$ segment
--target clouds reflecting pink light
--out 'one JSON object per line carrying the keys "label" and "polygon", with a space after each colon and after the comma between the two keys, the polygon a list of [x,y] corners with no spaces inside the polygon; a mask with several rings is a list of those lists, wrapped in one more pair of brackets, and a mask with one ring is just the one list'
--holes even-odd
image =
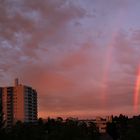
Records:
{"label": "clouds reflecting pink light", "polygon": [[[97,114],[101,114],[134,113],[133,106],[135,83],[137,76],[137,70],[139,66],[140,55],[140,34],[139,7],[140,2],[136,0],[131,1],[131,0],[124,1],[120,0],[108,0],[104,1],[98,0],[93,1],[89,0],[79,0],[75,1],[67,0],[43,0],[45,1],[33,0],[28,1],[26,0],[6,0],[1,2],[0,7],[0,79],[1,86],[6,85],[12,85],[12,82],[15,77],[19,77],[23,83],[33,86],[37,89],[39,98],[39,114],[44,117],[49,116],[55,116],[59,115],[66,116],[75,116],[86,117],[93,116]],[[138,109],[140,105],[137,103]],[[135,113],[140,113],[139,111]]]}

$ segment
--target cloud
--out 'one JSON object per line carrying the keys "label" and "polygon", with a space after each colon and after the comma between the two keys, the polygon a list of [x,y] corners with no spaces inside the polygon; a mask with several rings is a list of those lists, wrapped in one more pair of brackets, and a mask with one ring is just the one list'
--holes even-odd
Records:
{"label": "cloud", "polygon": [[[62,1],[64,0],[58,2],[54,1],[47,1],[41,2],[37,0],[35,1],[13,1],[5,0],[7,1],[2,1],[1,6],[1,14],[0,18],[1,24],[0,23],[1,33],[1,45],[0,52],[1,50],[0,56],[1,60],[1,79],[3,79],[2,85],[5,85],[11,79],[18,76],[22,78],[24,82],[31,83],[41,92],[40,98],[40,102],[42,100],[42,96],[48,91],[46,89],[49,85],[49,89],[51,92],[59,90],[65,91],[68,90],[73,83],[68,79],[68,80],[62,75],[56,72],[58,68],[56,63],[63,63],[65,55],[63,52],[64,46],[60,46],[61,43],[66,44],[70,37],[69,35],[65,35],[67,31],[67,26],[69,26],[69,22],[82,18],[85,14],[85,10],[79,7],[68,1]],[[67,46],[69,51],[70,46]],[[64,41],[64,36],[66,37]],[[42,85],[43,81],[45,83]],[[56,55],[55,57],[52,55]]]}
{"label": "cloud", "polygon": [[[16,77],[20,78],[22,83],[32,86],[38,90],[39,106],[39,111],[43,116],[47,116],[48,112],[55,115],[64,114],[82,114],[86,113],[90,115],[101,112],[104,113],[109,111],[107,110],[119,112],[130,108],[133,113],[132,107],[133,101],[132,101],[137,71],[139,64],[139,55],[140,51],[139,46],[139,31],[137,28],[132,30],[122,29],[120,19],[122,19],[121,13],[125,10],[129,10],[129,3],[121,5],[121,1],[116,1],[115,3],[101,4],[101,1],[94,1],[93,7],[90,0],[86,1],[80,1],[74,2],[70,0],[46,0],[42,1],[36,0],[7,0],[1,1],[0,10],[0,71],[1,85],[11,85],[11,81]],[[102,94],[104,91],[106,98],[106,104],[103,103]]]}

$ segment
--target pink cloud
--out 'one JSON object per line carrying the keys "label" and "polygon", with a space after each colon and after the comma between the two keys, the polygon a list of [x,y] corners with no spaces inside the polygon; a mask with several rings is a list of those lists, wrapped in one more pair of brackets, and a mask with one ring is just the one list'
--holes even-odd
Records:
{"label": "pink cloud", "polygon": [[[19,77],[22,83],[32,86],[38,90],[39,106],[39,111],[43,116],[56,115],[67,115],[92,116],[92,114],[107,114],[109,111],[113,113],[124,111],[133,113],[132,101],[137,69],[139,64],[139,55],[140,51],[139,46],[139,31],[137,28],[134,30],[127,30],[128,26],[124,29],[119,29],[126,25],[119,24],[119,27],[115,27],[115,34],[114,31],[114,26],[118,26],[115,22],[116,18],[120,19],[121,12],[127,9],[129,14],[130,10],[129,9],[129,2],[127,3],[119,1],[113,3],[109,0],[109,4],[98,1],[94,1],[92,5],[89,1],[75,2],[60,0],[61,1],[49,0],[40,1],[38,0],[19,0],[12,2],[9,0],[4,0],[0,6],[0,58],[0,69],[1,85],[12,85],[12,82],[15,77]],[[112,45],[111,57],[108,58],[110,62],[107,69],[107,82],[102,82],[104,74],[105,66],[107,59],[106,54],[109,49],[107,49],[107,44]],[[106,101],[106,106],[103,105],[102,95],[101,91],[105,91]],[[113,34],[117,35],[111,41],[112,35]],[[128,16],[128,14],[123,20]]]}

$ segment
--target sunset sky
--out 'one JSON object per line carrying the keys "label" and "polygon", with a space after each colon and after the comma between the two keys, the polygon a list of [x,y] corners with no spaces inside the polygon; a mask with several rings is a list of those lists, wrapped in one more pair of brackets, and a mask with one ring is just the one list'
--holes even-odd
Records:
{"label": "sunset sky", "polygon": [[38,93],[39,117],[58,116],[69,116],[86,117],[86,118],[98,115],[114,114],[118,114],[122,113],[131,115],[140,113],[140,98],[139,94],[140,78],[140,0],[0,0],[0,86],[6,86],[13,85],[13,80],[17,77],[19,78],[21,83],[31,86],[37,90]]}

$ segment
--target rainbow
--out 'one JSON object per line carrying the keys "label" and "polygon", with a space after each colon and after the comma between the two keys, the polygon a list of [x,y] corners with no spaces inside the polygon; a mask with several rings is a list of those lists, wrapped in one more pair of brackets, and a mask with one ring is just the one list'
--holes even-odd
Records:
{"label": "rainbow", "polygon": [[109,76],[110,72],[109,74],[110,66],[112,65],[114,49],[115,48],[114,43],[116,42],[116,38],[119,33],[119,29],[121,28],[122,23],[123,23],[125,18],[124,18],[127,13],[127,4],[126,2],[124,3],[125,5],[126,10],[122,13],[120,10],[117,14],[116,12],[116,17],[114,21],[114,27],[112,33],[110,35],[110,40],[109,40],[107,45],[106,46],[106,50],[104,60],[105,58],[105,62],[103,63],[105,63],[103,67],[103,74],[101,80],[101,84],[105,86],[101,89],[101,99],[103,106],[105,106],[107,102],[107,95]]}
{"label": "rainbow", "polygon": [[138,97],[139,99],[140,85],[140,67],[139,65],[138,72],[135,86],[134,95],[134,112],[137,113],[138,111],[138,106],[139,102]]}

